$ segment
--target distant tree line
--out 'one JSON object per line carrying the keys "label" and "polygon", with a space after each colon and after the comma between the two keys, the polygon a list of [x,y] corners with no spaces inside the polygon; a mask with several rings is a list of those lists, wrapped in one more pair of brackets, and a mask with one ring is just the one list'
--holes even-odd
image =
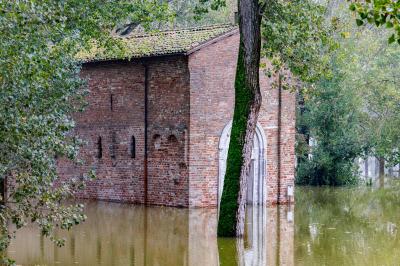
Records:
{"label": "distant tree line", "polygon": [[[300,103],[298,110],[298,134],[297,151],[299,163],[297,170],[297,180],[298,184],[321,185],[341,185],[354,184],[358,182],[358,168],[354,162],[358,157],[375,156],[379,159],[381,175],[385,165],[397,165],[400,161],[399,151],[400,141],[400,78],[399,74],[400,66],[400,46],[387,41],[393,35],[391,27],[383,28],[378,28],[355,20],[348,11],[348,3],[344,1],[335,1],[331,6],[331,15],[327,18],[337,20],[338,29],[336,35],[339,47],[331,56],[331,75],[311,85],[309,90],[301,91],[299,95]],[[310,137],[314,145],[309,145]]]}

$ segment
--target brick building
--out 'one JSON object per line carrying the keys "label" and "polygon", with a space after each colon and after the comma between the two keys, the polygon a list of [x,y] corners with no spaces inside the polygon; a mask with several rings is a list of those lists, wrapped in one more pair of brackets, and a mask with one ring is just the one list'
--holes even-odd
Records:
{"label": "brick building", "polygon": [[[200,28],[145,34],[136,33],[120,40],[127,48],[123,56],[115,56],[99,49],[93,48],[93,53],[80,55],[83,60],[82,75],[87,78],[90,91],[87,110],[74,116],[77,122],[76,133],[87,143],[81,150],[81,156],[85,163],[82,168],[62,160],[59,164],[59,173],[66,178],[77,176],[90,169],[96,170],[97,178],[89,183],[86,189],[78,196],[85,198],[125,202],[187,207],[217,207],[223,181],[234,102],[234,83],[239,41],[239,33],[237,27],[226,25]],[[261,79],[263,102],[255,139],[248,193],[248,202],[275,204],[287,202],[288,186],[293,186],[295,158],[294,150],[295,138],[295,95],[272,86],[273,81],[262,72]]]}

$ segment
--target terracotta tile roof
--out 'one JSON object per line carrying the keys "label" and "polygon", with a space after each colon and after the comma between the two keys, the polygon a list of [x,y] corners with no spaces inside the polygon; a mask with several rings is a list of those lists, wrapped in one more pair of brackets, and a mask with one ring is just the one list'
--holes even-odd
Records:
{"label": "terracotta tile roof", "polygon": [[127,59],[165,55],[174,54],[184,54],[216,38],[232,32],[238,28],[233,25],[215,25],[213,26],[177,30],[173,31],[164,31],[152,33],[134,33],[125,37],[116,37],[118,41],[121,41],[123,51],[116,52],[98,48],[94,43],[90,51],[82,51],[77,56],[78,59],[85,62],[122,59]]}

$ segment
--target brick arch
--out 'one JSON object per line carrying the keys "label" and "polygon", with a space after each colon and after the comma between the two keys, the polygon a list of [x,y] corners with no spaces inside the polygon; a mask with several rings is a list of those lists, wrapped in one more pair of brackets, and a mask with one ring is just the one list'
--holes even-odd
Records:
{"label": "brick arch", "polygon": [[[248,196],[247,201],[250,203],[258,204],[262,205],[266,203],[267,196],[266,175],[266,155],[267,139],[265,133],[261,124],[257,123],[253,145],[252,160],[252,164],[250,170],[249,181],[248,183],[252,185],[253,191],[248,191]],[[218,203],[222,195],[222,191],[226,169],[226,164],[232,125],[232,121],[230,121],[223,130],[220,138],[219,147],[219,163],[218,186]]]}

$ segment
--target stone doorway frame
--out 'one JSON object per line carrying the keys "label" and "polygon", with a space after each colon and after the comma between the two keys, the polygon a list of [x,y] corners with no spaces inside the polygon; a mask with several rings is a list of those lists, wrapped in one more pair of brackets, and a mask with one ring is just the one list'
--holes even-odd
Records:
{"label": "stone doorway frame", "polygon": [[[267,177],[266,166],[266,155],[267,139],[263,128],[261,124],[257,123],[255,134],[255,138],[257,138],[259,144],[258,155],[258,164],[259,162],[258,170],[259,168],[258,175],[259,187],[261,191],[262,199],[262,205],[266,205],[267,195],[267,186],[266,181]],[[232,119],[224,128],[220,136],[219,147],[218,175],[218,186],[217,190],[218,208],[219,208],[220,199],[222,195],[222,189],[223,187],[226,168],[226,163],[232,125]]]}

